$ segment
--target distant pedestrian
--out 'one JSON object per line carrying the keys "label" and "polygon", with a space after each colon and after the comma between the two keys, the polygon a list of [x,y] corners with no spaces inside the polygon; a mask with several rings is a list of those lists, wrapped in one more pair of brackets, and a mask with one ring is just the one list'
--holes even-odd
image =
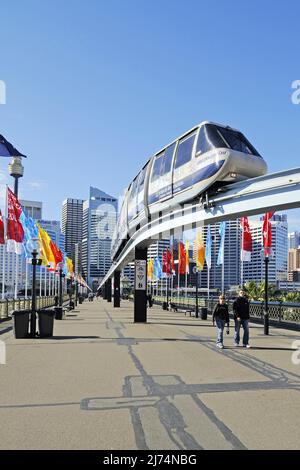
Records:
{"label": "distant pedestrian", "polygon": [[234,336],[235,346],[239,346],[240,340],[240,329],[242,325],[244,331],[243,338],[243,347],[250,348],[249,339],[249,317],[250,319],[249,310],[249,301],[246,296],[245,291],[241,289],[239,295],[236,299],[233,304],[233,308],[235,325],[235,332]]}
{"label": "distant pedestrian", "polygon": [[225,325],[226,323],[227,329],[226,331],[228,335],[229,333],[229,316],[228,305],[225,301],[225,296],[220,294],[219,299],[219,300],[214,310],[213,315],[213,325],[216,323],[218,335],[217,338],[217,346],[221,349],[225,348],[224,347],[223,342],[223,337]]}
{"label": "distant pedestrian", "polygon": [[148,304],[150,308],[153,306],[152,294],[150,292],[148,295]]}

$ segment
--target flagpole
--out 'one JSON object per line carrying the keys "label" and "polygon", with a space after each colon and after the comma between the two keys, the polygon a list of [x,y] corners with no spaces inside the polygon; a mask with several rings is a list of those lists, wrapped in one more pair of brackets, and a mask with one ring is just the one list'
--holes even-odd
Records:
{"label": "flagpole", "polygon": [[[7,221],[8,209],[7,190],[7,186],[6,184],[6,189],[5,208],[5,214],[3,223],[4,225],[4,239],[5,243],[3,246],[3,257],[2,276],[2,300],[6,299],[5,298],[5,277],[6,279],[5,272],[5,267],[6,253],[7,243],[6,245],[7,233]],[[7,270],[8,272],[10,271],[8,270]],[[8,258],[7,261],[8,263]]]}
{"label": "flagpole", "polygon": [[6,244],[2,245],[3,253],[2,274],[2,300],[4,300],[5,296],[5,263],[6,245],[4,245]]}
{"label": "flagpole", "polygon": [[177,267],[178,265],[178,286],[177,299],[179,305],[179,299],[180,291],[179,293],[180,289],[180,278],[179,265],[179,261]]}
{"label": "flagpole", "polygon": [[223,296],[225,294],[224,289],[224,277],[225,273],[224,266],[224,260],[223,258],[222,269],[222,292]]}
{"label": "flagpole", "polygon": [[25,259],[25,298],[27,298],[28,290],[28,265],[26,257]]}
{"label": "flagpole", "polygon": [[42,295],[42,266],[40,266],[40,298]]}
{"label": "flagpole", "polygon": [[243,216],[242,231],[242,241],[241,258],[241,288],[243,288],[243,268],[244,246],[244,240],[245,220]]}
{"label": "flagpole", "polygon": [[14,265],[15,265],[15,283],[14,296],[16,300],[18,296],[18,278],[19,260],[19,255],[17,254],[15,254],[16,257]]}

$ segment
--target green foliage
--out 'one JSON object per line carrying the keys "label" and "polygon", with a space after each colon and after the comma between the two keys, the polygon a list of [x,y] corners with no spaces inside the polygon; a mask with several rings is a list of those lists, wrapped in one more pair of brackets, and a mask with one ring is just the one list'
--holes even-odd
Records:
{"label": "green foliage", "polygon": [[[268,296],[270,301],[289,302],[295,303],[300,302],[300,292],[282,292],[277,289],[275,285],[269,284],[268,287]],[[250,300],[260,301],[264,301],[265,287],[265,282],[256,283],[255,281],[249,281],[243,286],[246,293]]]}

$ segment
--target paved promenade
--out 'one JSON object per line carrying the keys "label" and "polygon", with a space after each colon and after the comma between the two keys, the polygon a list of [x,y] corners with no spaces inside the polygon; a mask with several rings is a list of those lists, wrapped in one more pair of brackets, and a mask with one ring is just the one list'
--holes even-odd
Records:
{"label": "paved promenade", "polygon": [[178,313],[165,312],[155,307],[149,311],[149,324],[133,324],[133,304],[124,300],[120,309],[115,309],[105,301],[97,300],[92,303],[86,302],[64,320],[55,322],[54,339],[15,340],[11,331],[1,335],[7,346],[7,365],[0,365],[0,449],[247,449],[299,449],[300,393],[300,366],[292,363],[292,343],[299,334],[272,328],[270,337],[264,337],[261,325],[251,325],[251,349],[234,348],[232,339],[233,327],[225,341],[225,350],[218,350],[215,345],[215,330],[210,320],[204,321]]}

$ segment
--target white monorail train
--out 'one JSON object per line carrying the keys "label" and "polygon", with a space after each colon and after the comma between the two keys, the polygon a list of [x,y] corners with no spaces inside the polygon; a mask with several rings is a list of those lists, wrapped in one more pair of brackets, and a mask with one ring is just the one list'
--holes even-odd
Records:
{"label": "white monorail train", "polygon": [[184,134],[166,146],[150,158],[128,187],[125,194],[112,242],[112,258],[114,259],[134,232],[148,222],[153,215],[163,211],[172,210],[176,205],[190,202],[208,193],[212,193],[225,184],[263,175],[268,171],[266,163],[256,150],[240,131],[227,126],[205,121]]}

